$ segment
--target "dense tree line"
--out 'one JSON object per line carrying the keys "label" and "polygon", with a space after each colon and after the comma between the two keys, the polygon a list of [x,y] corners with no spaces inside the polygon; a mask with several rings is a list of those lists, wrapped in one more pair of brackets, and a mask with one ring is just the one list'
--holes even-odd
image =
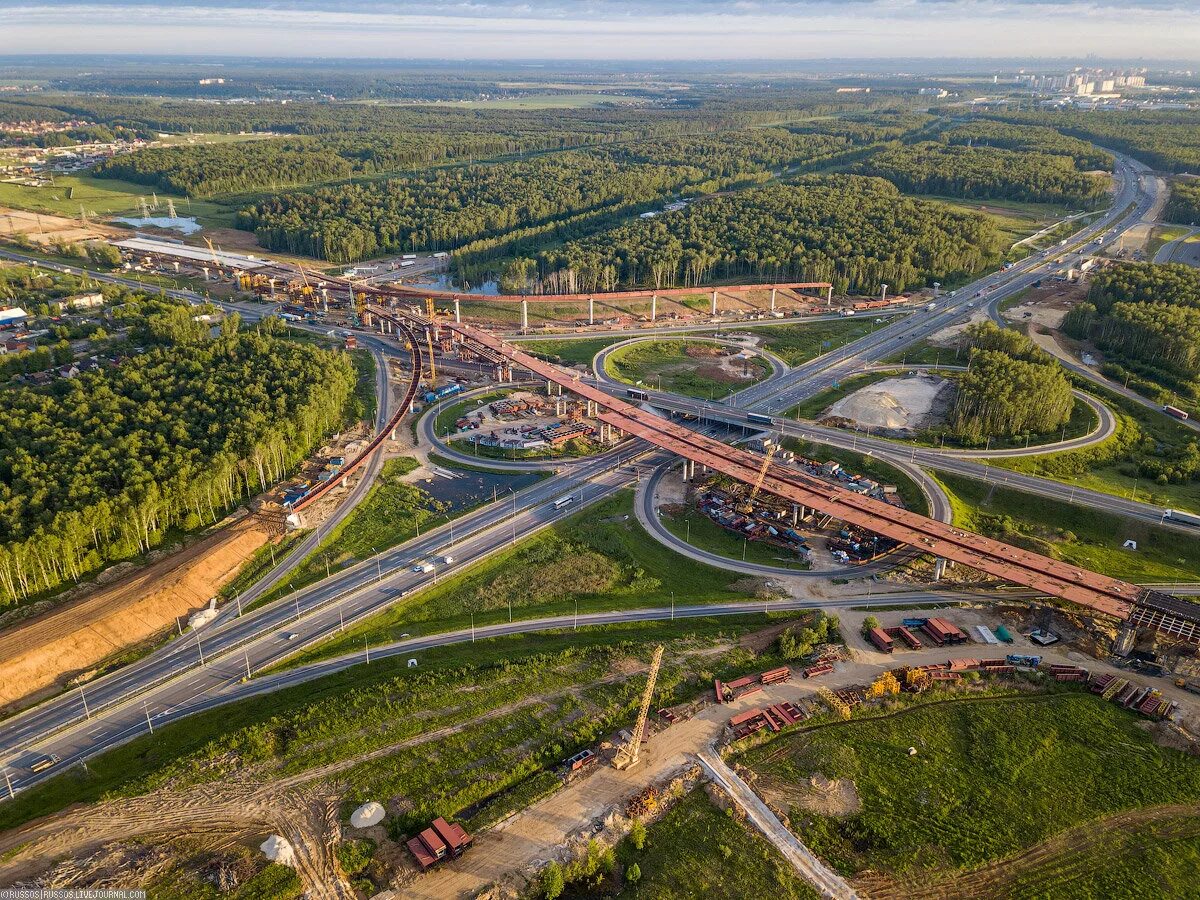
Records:
{"label": "dense tree line", "polygon": [[110,562],[129,558],[156,545],[170,527],[192,529],[221,518],[232,505],[283,476],[330,431],[342,425],[352,403],[355,374],[347,356],[289,342],[263,331],[238,332],[236,316],[226,321],[218,337],[209,339],[207,327],[194,329],[189,307],[181,306],[182,315],[167,312],[172,300],[146,298],[144,337],[160,342],[122,360],[118,366],[59,381],[47,389],[15,388],[0,395],[0,537],[0,602],[10,603],[80,578]]}
{"label": "dense tree line", "polygon": [[253,231],[264,246],[342,263],[389,251],[454,249],[485,236],[502,236],[512,231],[579,213],[598,215],[625,213],[640,204],[650,204],[681,190],[710,191],[725,183],[701,167],[683,164],[624,163],[603,152],[572,151],[513,162],[435,170],[380,182],[323,188],[267,199],[238,212],[238,226]]}
{"label": "dense tree line", "polygon": [[[107,160],[95,169],[96,175],[120,178],[196,197],[206,197],[221,193],[247,192],[439,165],[562,148],[565,139],[586,142],[583,135],[569,137],[560,132],[500,134],[397,132],[393,133],[311,138],[283,138],[235,143],[149,149]],[[659,165],[694,166],[711,175],[726,176],[822,161],[855,144],[850,138],[827,135],[799,135],[780,129],[756,129],[733,133],[630,142],[601,147],[591,152],[620,164],[654,163]]]}
{"label": "dense tree line", "polygon": [[1049,127],[1030,125],[1013,125],[1001,122],[977,120],[957,126],[939,135],[939,140],[951,145],[988,146],[1023,152],[1032,152],[1071,157],[1077,169],[1082,171],[1095,170],[1111,171],[1114,164],[1113,156],[1085,140],[1065,135]]}
{"label": "dense tree line", "polygon": [[1074,307],[1064,319],[1063,328],[1068,334],[1081,340],[1092,340],[1103,350],[1140,375],[1194,397],[1200,380],[1200,271],[1184,265],[1158,265],[1147,263],[1131,263],[1118,265],[1100,272],[1093,278],[1087,301]]}
{"label": "dense tree line", "polygon": [[1172,183],[1169,201],[1164,210],[1164,219],[1171,222],[1190,225],[1200,225],[1200,179],[1193,180],[1179,180]]}
{"label": "dense tree line", "polygon": [[943,206],[902,197],[894,186],[884,180],[852,176],[805,176],[786,183],[710,198],[652,219],[641,219],[543,253],[537,258],[538,281],[527,286],[531,290],[608,290],[621,286],[690,286],[721,278],[829,281],[840,291],[876,292],[884,282],[897,292],[939,278],[974,271],[997,255],[999,240],[992,224],[982,216],[949,211]]}
{"label": "dense tree line", "polygon": [[989,437],[1045,433],[1056,430],[1069,421],[1074,403],[1070,385],[1062,368],[1026,336],[1014,331],[1001,329],[990,322],[968,328],[967,335],[972,347],[968,372],[958,382],[954,409],[951,418],[951,431],[964,442],[981,443]]}
{"label": "dense tree line", "polygon": [[1174,111],[1082,110],[1048,110],[1032,112],[1001,112],[986,114],[990,118],[1022,125],[1030,124],[1051,127],[1064,133],[1124,152],[1156,168],[1174,172],[1200,172],[1200,111],[1192,109]]}
{"label": "dense tree line", "polygon": [[937,142],[923,142],[911,145],[891,145],[861,161],[853,171],[886,178],[905,191],[977,199],[1005,199],[1034,202],[1083,203],[1095,201],[1106,193],[1108,180],[1104,177],[1079,171],[1072,156],[985,146],[950,145]]}

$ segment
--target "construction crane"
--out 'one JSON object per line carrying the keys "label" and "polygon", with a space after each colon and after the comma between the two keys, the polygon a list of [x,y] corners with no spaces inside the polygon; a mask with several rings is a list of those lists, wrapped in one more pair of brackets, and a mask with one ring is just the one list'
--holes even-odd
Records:
{"label": "construction crane", "polygon": [[630,768],[638,762],[642,740],[664,651],[664,645],[658,645],[655,650],[642,698],[638,717],[628,742],[619,749],[613,760],[614,767],[620,770]]}
{"label": "construction crane", "polygon": [[219,269],[221,265],[212,242],[209,238],[205,237],[203,239],[208,247],[214,263]]}
{"label": "construction crane", "polygon": [[767,444],[765,457],[755,480],[745,500],[736,507],[738,513],[748,514],[753,512],[753,501],[763,485],[769,467],[779,445],[773,442]]}

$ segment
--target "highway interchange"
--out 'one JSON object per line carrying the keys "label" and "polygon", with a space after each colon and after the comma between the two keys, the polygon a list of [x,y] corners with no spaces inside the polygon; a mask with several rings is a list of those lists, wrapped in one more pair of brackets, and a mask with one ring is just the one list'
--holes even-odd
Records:
{"label": "highway interchange", "polygon": [[[1,758],[14,793],[102,751],[200,709],[293,684],[384,655],[405,655],[460,641],[576,625],[574,617],[521,621],[421,637],[275,673],[255,674],[439,579],[576,512],[581,505],[612,495],[638,477],[629,459],[637,455],[637,468],[654,478],[673,462],[667,454],[630,443],[615,452],[557,467],[556,476],[470,512],[454,522],[241,616],[228,606],[211,626],[173,641],[139,661],[6,720]],[[709,404],[651,391],[652,406],[669,411],[697,413],[702,421],[744,427],[748,411],[783,411],[960,319],[982,304],[993,316],[1000,302],[1072,263],[1054,262],[1067,251],[1055,247],[943,297],[937,308],[899,318],[839,350],[770,378],[733,396],[731,404]],[[923,467],[1002,482],[1058,500],[1080,503],[1145,521],[1161,521],[1162,509],[1031,476],[990,468],[964,454],[908,447],[878,438],[777,419],[773,431],[887,457],[915,474]],[[1069,240],[1075,249],[1112,230],[1121,231],[1140,221],[1158,199],[1154,180],[1139,164],[1117,154],[1117,191],[1111,211]],[[753,611],[757,604],[694,607],[682,604],[675,608],[580,614],[577,625]],[[386,353],[404,353],[392,342],[372,337],[380,383],[378,422],[387,421]],[[315,531],[273,576],[243,598],[248,603],[275,583],[321,539]],[[871,597],[872,604],[909,603],[954,596],[945,592],[919,591]],[[377,456],[337,515],[341,520],[365,494],[380,463]],[[35,752],[60,755],[61,764],[37,777],[25,768]],[[413,571],[413,561],[451,554],[455,561],[429,573]],[[252,321],[273,311],[259,304],[221,304]],[[811,608],[818,603],[806,599],[771,603],[772,610]],[[88,272],[91,277],[144,289],[137,280]],[[167,289],[166,293],[194,302],[204,299],[189,291]],[[645,523],[648,484],[643,486],[639,514]],[[578,499],[559,509],[553,501],[569,494]],[[24,255],[0,250],[0,257],[29,262]],[[421,426],[431,438],[433,414],[425,416]],[[607,391],[623,392],[627,387],[600,381]],[[933,513],[948,515],[933,496]],[[71,267],[39,263],[45,267],[71,271]],[[676,330],[655,328],[654,336]]]}

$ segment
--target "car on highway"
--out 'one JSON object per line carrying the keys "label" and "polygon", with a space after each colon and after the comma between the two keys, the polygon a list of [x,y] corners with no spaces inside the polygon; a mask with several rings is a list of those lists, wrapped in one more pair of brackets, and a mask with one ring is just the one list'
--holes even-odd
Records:
{"label": "car on highway", "polygon": [[286,641],[293,641],[299,637],[298,633],[294,632],[285,632],[283,635],[283,639]]}

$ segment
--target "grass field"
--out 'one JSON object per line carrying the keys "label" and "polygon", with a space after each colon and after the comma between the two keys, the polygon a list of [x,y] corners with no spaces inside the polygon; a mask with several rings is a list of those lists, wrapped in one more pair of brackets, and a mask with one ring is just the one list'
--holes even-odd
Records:
{"label": "grass field", "polygon": [[436,527],[445,518],[443,507],[418,486],[402,481],[402,477],[417,468],[418,462],[409,456],[389,459],[365,498],[289,576],[285,581],[257,600],[254,606],[259,606],[325,578],[330,573],[415,537],[420,527]]}
{"label": "grass field", "polygon": [[[87,772],[76,767],[0,806],[0,830],[79,802],[92,802],[104,796],[132,796],[163,785],[178,787],[215,780],[256,765],[256,780],[296,772],[390,746],[394,752],[345,770],[339,777],[349,786],[351,802],[366,797],[384,802],[394,795],[412,799],[414,806],[402,824],[455,813],[516,787],[630,716],[644,682],[625,665],[630,658],[646,661],[654,644],[667,641],[671,649],[659,683],[658,702],[672,702],[711,687],[711,679],[748,671],[776,659],[731,646],[738,637],[782,619],[755,613],[744,616],[615,626],[500,638],[421,651],[419,669],[407,669],[405,658],[385,658],[307,683],[206,711],[165,726],[90,760]],[[722,652],[685,665],[681,654],[708,648]],[[506,711],[511,704],[529,701],[531,708]],[[431,737],[428,733],[443,726],[453,732]]]}
{"label": "grass field", "polygon": [[1200,761],[1154,742],[1133,714],[1083,693],[1070,692],[999,699],[970,698],[951,703],[914,705],[888,718],[846,722],[807,732],[801,730],[747,751],[741,759],[759,775],[759,788],[787,795],[790,786],[803,787],[813,773],[852,780],[862,805],[860,812],[838,819],[794,807],[791,824],[807,845],[842,872],[904,873],[913,870],[956,870],[997,859],[1039,842],[1068,827],[1130,809],[1171,802],[1200,800]]}
{"label": "grass field", "polygon": [[700,355],[720,346],[709,342],[694,340],[655,340],[636,343],[616,350],[606,358],[606,367],[609,375],[628,384],[644,384],[663,390],[709,400],[717,399],[762,380],[770,374],[770,365],[760,357],[752,357],[749,361],[750,378],[741,379],[718,367],[715,356]]}
{"label": "grass field", "polygon": [[[1111,576],[1135,582],[1190,581],[1200,578],[1200,539],[1188,535],[1111,515],[1080,505],[1048,503],[1044,498],[975,480],[939,473],[937,478],[945,488],[952,503],[955,524]],[[1137,541],[1137,551],[1121,548],[1127,538]]]}
{"label": "grass field", "polygon": [[627,339],[628,335],[615,335],[610,337],[583,338],[576,340],[539,340],[521,341],[517,343],[518,348],[549,361],[562,365],[582,365],[590,367],[595,354],[611,345]]}
{"label": "grass field", "polygon": [[372,645],[397,641],[401,634],[426,634],[507,621],[511,610],[515,619],[623,608],[666,607],[673,597],[680,603],[726,602],[748,598],[758,582],[692,561],[662,546],[644,531],[633,516],[633,491],[627,489],[519,542],[509,550],[493,555],[466,570],[410,597],[296,658],[296,664],[360,650],[365,640]]}
{"label": "grass field", "polygon": [[[761,338],[761,345],[779,356],[790,366],[796,366],[839,348],[883,326],[875,324],[874,318],[866,313],[861,316],[835,321],[826,321],[758,328],[753,332]],[[888,317],[885,322],[895,321],[895,317]]]}
{"label": "grass field", "polygon": [[1185,236],[1191,229],[1185,226],[1169,225],[1153,226],[1145,250],[1147,259],[1152,261],[1159,250],[1166,244]]}
{"label": "grass field", "polygon": [[731,559],[795,569],[807,568],[792,554],[781,548],[756,541],[751,542],[720,526],[693,506],[677,512],[660,514],[661,522],[666,529],[677,537],[685,540],[692,546]]}
{"label": "grass field", "polygon": [[[636,863],[642,875],[634,885],[626,882],[616,896],[633,900],[711,900],[718,898],[774,898],[778,900],[815,900],[819,895],[757,830],[717,809],[702,789],[697,788],[679,800],[663,818],[649,827],[643,849],[637,851],[628,839],[618,845],[617,856],[625,869]],[[584,896],[568,893],[563,896]]]}
{"label": "grass field", "polygon": [[[138,198],[144,197],[150,202],[153,187],[114,179],[79,175],[57,177],[53,186],[37,187],[0,183],[0,205],[54,214],[74,218],[79,216],[81,205],[93,217],[138,214]],[[180,216],[193,216],[204,226],[232,227],[236,210],[208,201],[194,200],[162,192],[157,192],[165,216],[165,200],[173,200]],[[67,196],[73,190],[73,197]]]}
{"label": "grass field", "polygon": [[1005,469],[1042,476],[1117,496],[1150,502],[1156,505],[1200,513],[1200,481],[1161,484],[1139,475],[1132,452],[1110,451],[1132,429],[1140,430],[1146,439],[1136,452],[1180,452],[1196,439],[1195,432],[1162,414],[1092,385],[1087,389],[1097,396],[1118,415],[1118,433],[1102,444],[1086,450],[992,460],[992,464]]}

